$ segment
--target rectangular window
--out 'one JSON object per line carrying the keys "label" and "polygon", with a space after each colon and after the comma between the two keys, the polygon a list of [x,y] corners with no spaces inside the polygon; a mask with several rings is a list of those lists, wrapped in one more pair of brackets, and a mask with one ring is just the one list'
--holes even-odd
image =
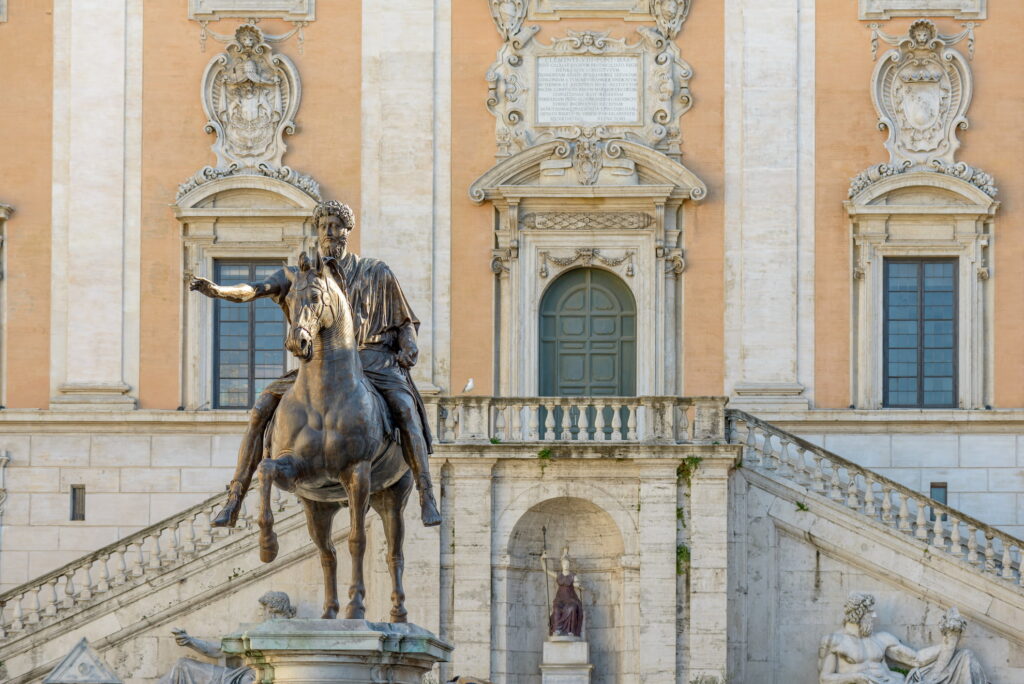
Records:
{"label": "rectangular window", "polygon": [[886,259],[884,263],[885,282],[884,297],[884,407],[911,408],[948,408],[957,406],[956,319],[957,259]]}
{"label": "rectangular window", "polygon": [[[245,303],[235,303],[216,299],[214,310],[214,395],[213,408],[245,409],[251,407],[256,397],[268,384],[285,373],[286,355],[284,347],[286,324],[283,313],[276,303],[267,297]],[[214,281],[223,286],[263,280],[283,266],[282,262],[250,261],[216,261]]]}
{"label": "rectangular window", "polygon": [[[930,485],[929,497],[942,504],[947,505],[948,503],[948,485],[944,482],[932,482]],[[931,515],[931,521],[935,520],[934,510]]]}
{"label": "rectangular window", "polygon": [[70,490],[70,520],[75,521],[85,521],[85,485],[71,485]]}

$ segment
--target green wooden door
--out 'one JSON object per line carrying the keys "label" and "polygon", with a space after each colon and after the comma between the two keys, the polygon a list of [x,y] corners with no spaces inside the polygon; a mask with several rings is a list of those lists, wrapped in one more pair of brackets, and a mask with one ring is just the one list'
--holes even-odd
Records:
{"label": "green wooden door", "polygon": [[554,282],[543,296],[540,313],[540,396],[631,396],[636,394],[636,303],[628,287],[615,275],[601,269],[581,268],[566,272]]}

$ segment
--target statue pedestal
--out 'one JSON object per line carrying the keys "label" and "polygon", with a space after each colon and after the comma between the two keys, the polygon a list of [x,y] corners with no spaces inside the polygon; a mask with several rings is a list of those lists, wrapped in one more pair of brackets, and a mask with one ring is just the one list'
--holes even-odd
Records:
{"label": "statue pedestal", "polygon": [[589,651],[588,642],[579,637],[565,636],[551,636],[543,645],[543,654],[541,667],[543,684],[589,684],[591,680],[591,672],[594,666],[589,663]]}
{"label": "statue pedestal", "polygon": [[453,647],[426,630],[413,624],[381,623],[358,620],[289,619],[268,621],[244,626],[239,632],[222,638],[222,650],[227,654],[244,656],[249,665],[261,672],[259,681],[277,684],[307,684],[313,682],[351,683],[384,682],[396,684],[421,684],[422,676],[431,670],[435,663],[448,660]]}

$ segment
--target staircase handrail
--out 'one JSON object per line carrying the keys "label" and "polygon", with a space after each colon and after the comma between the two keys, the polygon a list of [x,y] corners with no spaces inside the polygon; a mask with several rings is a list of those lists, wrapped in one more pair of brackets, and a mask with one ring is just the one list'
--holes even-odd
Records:
{"label": "staircase handrail", "polygon": [[[760,454],[757,464],[849,508],[929,544],[933,548],[961,558],[982,571],[1024,587],[1024,575],[1021,571],[1021,562],[1024,557],[1024,541],[962,512],[823,448],[741,410],[726,409],[727,435],[730,442],[745,444],[744,458],[751,450]],[[791,456],[789,447],[812,454],[813,464],[809,466],[802,452]],[[740,442],[736,423],[743,423],[747,429]],[[961,534],[960,525],[967,525],[967,534]],[[771,441],[773,437],[779,441],[778,451]],[[823,461],[828,463],[829,473],[822,468]],[[992,541],[997,539],[1001,542],[999,550]],[[840,470],[846,470],[846,479],[840,477]],[[899,503],[893,507],[893,494]],[[761,434],[758,446],[758,430]]]}

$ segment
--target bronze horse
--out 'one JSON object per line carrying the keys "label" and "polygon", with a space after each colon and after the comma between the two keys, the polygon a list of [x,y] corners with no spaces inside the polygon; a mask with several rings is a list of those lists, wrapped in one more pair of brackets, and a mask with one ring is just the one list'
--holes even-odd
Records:
{"label": "bronze horse", "polygon": [[413,485],[412,476],[389,427],[388,410],[382,399],[364,378],[356,341],[352,312],[347,294],[328,272],[319,256],[313,262],[303,253],[297,270],[288,270],[293,281],[286,298],[291,317],[285,347],[302,361],[294,385],[283,397],[267,433],[271,435],[268,452],[258,468],[261,496],[258,520],[262,562],[271,562],[278,552],[271,502],[271,484],[296,494],[304,505],[309,533],[320,553],[325,585],[324,618],[336,618],[339,609],[336,553],[331,538],[332,519],[346,502],[350,512],[349,548],[353,565],[345,618],[365,617],[363,565],[366,543],[365,520],[369,505],[381,516],[388,547],[388,564],[393,584],[391,620],[399,623],[407,620],[402,583],[403,565],[404,507]]}

